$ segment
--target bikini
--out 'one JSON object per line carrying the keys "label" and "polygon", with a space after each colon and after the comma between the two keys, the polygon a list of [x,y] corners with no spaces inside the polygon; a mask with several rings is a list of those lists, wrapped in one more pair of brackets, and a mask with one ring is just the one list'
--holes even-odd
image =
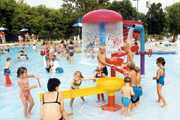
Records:
{"label": "bikini", "polygon": [[[43,104],[47,104],[56,103],[60,105],[62,104],[58,101],[59,96],[59,92],[57,92],[57,96],[56,101],[49,102],[45,102],[44,99],[44,94],[42,98]],[[60,116],[62,117],[58,120],[63,120],[63,116]]]}
{"label": "bikini", "polygon": [[78,89],[75,87],[79,87],[80,86],[82,82],[79,83],[73,82],[72,87],[70,88],[74,89]]}
{"label": "bikini", "polygon": [[9,68],[5,68],[4,71],[4,75],[7,76],[5,75],[10,75],[11,72]]}

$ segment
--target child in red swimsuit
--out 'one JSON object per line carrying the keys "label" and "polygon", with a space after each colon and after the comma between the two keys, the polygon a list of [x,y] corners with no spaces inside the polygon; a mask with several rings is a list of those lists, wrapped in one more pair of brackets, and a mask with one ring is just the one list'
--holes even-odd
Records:
{"label": "child in red swimsuit", "polygon": [[8,88],[10,85],[11,87],[12,83],[10,76],[11,72],[10,70],[11,62],[11,58],[7,58],[6,61],[4,70],[5,84]]}
{"label": "child in red swimsuit", "polygon": [[30,92],[31,89],[37,88],[37,85],[34,85],[30,86],[29,83],[29,78],[34,78],[38,80],[39,87],[41,86],[39,80],[39,78],[38,78],[33,75],[28,75],[27,70],[25,67],[20,67],[19,69],[18,67],[17,74],[18,79],[19,77],[18,84],[20,88],[20,98],[23,104],[24,108],[24,113],[25,117],[30,117],[32,109],[34,105],[34,101]]}

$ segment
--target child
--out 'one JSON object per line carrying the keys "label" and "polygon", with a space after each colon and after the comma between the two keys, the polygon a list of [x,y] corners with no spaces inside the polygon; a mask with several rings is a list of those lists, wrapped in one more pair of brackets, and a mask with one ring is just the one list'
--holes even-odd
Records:
{"label": "child", "polygon": [[[96,72],[95,78],[101,78],[106,76],[103,74],[101,69],[99,67],[98,69],[97,67]],[[102,98],[102,102],[105,102],[104,95],[105,94],[101,93],[97,95],[98,100],[98,104],[101,100]]]}
{"label": "child", "polygon": [[31,89],[37,88],[37,85],[34,85],[30,86],[29,83],[29,78],[34,78],[38,80],[39,87],[41,86],[39,80],[39,78],[38,78],[33,75],[28,75],[27,70],[25,67],[20,67],[19,69],[18,67],[17,74],[18,79],[19,77],[18,84],[20,88],[20,98],[23,104],[24,108],[24,113],[25,117],[28,117],[26,118],[30,117],[32,109],[34,105],[34,102],[32,96],[30,92]]}
{"label": "child", "polygon": [[[94,80],[94,78],[92,78],[86,79],[88,78],[85,79],[80,71],[76,71],[74,74],[74,78],[72,82],[71,89],[76,90],[74,89],[79,89],[81,84],[83,80],[88,80],[90,79]],[[72,110],[73,108],[73,103],[75,99],[76,98],[72,98],[70,102],[70,106]],[[85,102],[85,101],[84,97],[81,97],[82,101]]]}
{"label": "child", "polygon": [[126,46],[125,44],[124,50],[127,54],[127,64],[129,62],[133,62],[134,57],[133,52],[132,52],[129,44],[127,44]]}
{"label": "child", "polygon": [[[71,89],[75,90],[73,89],[79,89],[80,86],[84,78],[81,72],[80,71],[76,71],[74,74],[74,77],[71,87]],[[70,103],[70,107],[73,108],[73,105],[74,99],[75,98],[71,99]],[[81,97],[82,101],[85,102],[85,101],[84,97]]]}
{"label": "child", "polygon": [[74,48],[74,44],[71,40],[69,44],[67,47],[68,52],[69,62],[72,63],[73,61],[74,52],[75,52]]}
{"label": "child", "polygon": [[164,58],[163,57],[159,57],[158,59],[157,57],[156,63],[158,67],[158,69],[156,73],[156,77],[153,77],[153,80],[156,80],[157,84],[157,92],[158,98],[157,102],[159,103],[161,107],[164,107],[166,104],[165,98],[162,96],[162,87],[164,86],[165,72],[165,67],[164,69],[165,63],[166,63]]}
{"label": "child", "polygon": [[7,58],[6,61],[4,71],[5,80],[5,84],[7,87],[12,85],[12,82],[10,78],[10,73],[11,73],[10,69],[11,63],[11,58]]}
{"label": "child", "polygon": [[125,77],[124,80],[125,83],[121,90],[122,95],[122,99],[121,99],[123,107],[122,110],[122,114],[126,115],[127,117],[130,111],[131,97],[132,96],[134,96],[133,88],[132,88],[130,84],[131,84],[131,78],[129,77]]}
{"label": "child", "polygon": [[143,93],[141,85],[141,78],[140,71],[139,67],[136,66],[134,70],[136,73],[134,86],[133,84],[133,90],[135,95],[133,96],[131,96],[132,105],[132,109],[136,107],[137,107],[138,103],[139,105],[140,96],[142,96],[142,91]]}
{"label": "child", "polygon": [[54,66],[53,61],[54,60],[47,59],[46,62],[46,70],[49,74],[50,73],[53,71],[53,64]]}

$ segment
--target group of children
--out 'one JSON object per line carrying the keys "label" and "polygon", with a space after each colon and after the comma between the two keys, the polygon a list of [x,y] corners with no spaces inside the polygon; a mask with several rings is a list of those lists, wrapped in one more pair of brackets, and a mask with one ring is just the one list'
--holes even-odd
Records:
{"label": "group of children", "polygon": [[60,43],[56,43],[48,42],[48,41],[43,43],[41,50],[41,53],[40,54],[45,57],[46,70],[49,72],[53,71],[54,61],[55,61],[59,58],[64,57],[71,63],[73,63],[73,58],[74,54],[80,50],[80,45],[78,41],[74,42],[70,40],[71,41],[62,41],[64,40],[60,41]]}
{"label": "group of children", "polygon": [[[130,51],[129,47],[125,46],[123,50],[129,54],[127,54],[128,58],[127,62],[122,65],[127,67],[127,69],[123,71],[124,73],[124,83],[125,83],[121,90],[121,94],[122,96],[121,100],[122,104],[122,112],[124,115],[128,115],[130,111],[137,107],[138,103],[139,105],[140,98],[142,95],[141,79],[140,70],[134,63],[133,60],[133,55]],[[19,67],[17,71],[17,77],[19,78],[18,83],[18,84],[20,88],[20,98],[23,104],[24,108],[24,114],[26,117],[30,117],[33,106],[34,106],[34,102],[32,97],[30,91],[38,86],[34,85],[30,86],[29,83],[29,78],[38,79],[38,84],[40,88],[41,86],[38,76],[37,78],[33,75],[29,75],[26,67]],[[75,51],[74,52],[75,47],[73,42],[71,40],[68,44],[62,41],[59,45],[55,45],[51,43],[47,43],[45,42],[42,49],[41,54],[42,55],[46,57],[47,66],[51,68],[50,61],[54,61],[55,58],[56,60],[57,54],[58,54],[62,55],[67,54],[72,57]],[[163,107],[166,105],[166,101],[162,95],[162,87],[164,86],[165,70],[165,62],[164,58],[160,57],[159,57],[156,62],[158,67],[157,73],[155,77],[152,78],[157,81],[157,90],[158,98],[157,102]],[[102,69],[98,67],[96,70],[96,74],[91,78],[84,78],[81,72],[77,70],[74,74],[74,77],[70,88],[73,90],[75,89],[79,89],[84,79],[85,80],[89,80],[91,79],[95,81],[95,80],[99,78],[105,77],[108,75],[105,75]],[[4,71],[5,79],[7,85],[12,84],[8,79],[10,76],[10,65],[11,59],[7,58]],[[97,94],[98,102],[103,101],[101,102],[105,102],[104,94]],[[71,99],[70,104],[71,108],[73,108],[73,105],[74,99],[75,98]],[[84,97],[80,97],[84,103],[85,101]]]}

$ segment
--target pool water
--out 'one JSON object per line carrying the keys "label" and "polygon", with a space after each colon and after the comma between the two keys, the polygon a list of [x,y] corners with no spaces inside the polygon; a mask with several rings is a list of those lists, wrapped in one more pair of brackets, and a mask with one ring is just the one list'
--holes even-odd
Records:
{"label": "pool water", "polygon": [[[180,116],[180,108],[179,110],[180,102],[180,82],[179,78],[180,74],[180,54],[174,55],[163,55],[167,63],[166,66],[166,80],[165,86],[163,89],[163,93],[167,101],[167,105],[164,109],[160,108],[156,101],[156,82],[151,79],[155,74],[156,68],[155,59],[160,55],[154,55],[150,57],[146,57],[146,72],[142,79],[142,84],[144,91],[141,101],[140,105],[136,109],[132,111],[130,117],[125,117],[120,114],[120,111],[112,112],[102,111],[99,106],[101,105],[96,102],[97,100],[96,95],[85,97],[87,103],[82,103],[80,99],[75,99],[73,115],[70,120],[133,120],[168,120],[170,119],[175,120],[179,120]],[[33,89],[31,92],[35,101],[35,105],[33,109],[33,114],[30,120],[39,120],[39,111],[40,103],[38,97],[38,93],[42,92],[47,90],[46,86],[48,78],[53,77],[58,77],[61,81],[61,89],[69,89],[73,74],[76,70],[80,70],[83,74],[83,75],[88,77],[93,76],[97,65],[97,61],[92,61],[92,63],[84,64],[81,54],[76,54],[74,58],[74,64],[70,64],[63,58],[59,59],[60,64],[64,70],[64,74],[49,74],[45,71],[43,63],[43,58],[39,54],[38,50],[34,50],[30,47],[26,48],[30,59],[27,61],[19,61],[16,59],[16,55],[20,48],[12,48],[8,54],[0,55],[0,120],[12,120],[16,119],[20,120],[24,120],[23,113],[22,105],[19,96],[19,89],[17,85],[17,81],[16,72],[19,66],[23,66],[27,67],[30,74],[37,75],[41,79],[42,88]],[[12,72],[11,77],[13,82],[13,86],[8,88],[4,86],[3,79],[3,70],[5,61],[7,57],[12,57],[12,63],[11,70]],[[95,84],[92,80],[82,82],[82,87],[94,86]],[[66,111],[70,112],[69,100],[65,100],[65,107]],[[116,97],[116,102],[119,103],[121,98],[118,91]],[[32,79],[29,84],[37,84],[37,81]],[[139,64],[139,56],[135,56],[136,63]]]}

